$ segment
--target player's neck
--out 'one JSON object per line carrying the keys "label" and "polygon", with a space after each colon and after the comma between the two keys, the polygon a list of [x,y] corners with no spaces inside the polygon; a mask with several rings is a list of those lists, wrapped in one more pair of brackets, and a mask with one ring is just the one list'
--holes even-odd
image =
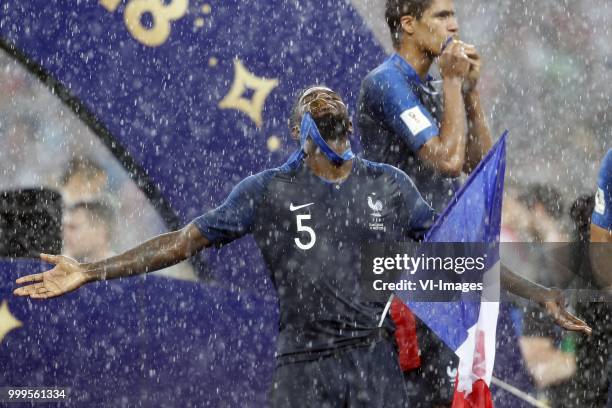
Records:
{"label": "player's neck", "polygon": [[353,160],[349,160],[340,165],[335,165],[324,155],[320,152],[317,151],[315,154],[310,154],[305,158],[305,162],[313,174],[328,181],[337,182],[341,182],[349,176],[352,170]]}
{"label": "player's neck", "polygon": [[421,79],[425,80],[433,61],[433,57],[420,49],[412,42],[403,42],[396,52],[406,60],[413,68]]}

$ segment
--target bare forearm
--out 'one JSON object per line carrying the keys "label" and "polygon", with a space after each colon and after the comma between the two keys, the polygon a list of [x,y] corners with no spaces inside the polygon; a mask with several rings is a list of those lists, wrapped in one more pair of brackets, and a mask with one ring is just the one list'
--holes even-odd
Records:
{"label": "bare forearm", "polygon": [[131,276],[154,271],[177,264],[191,256],[209,243],[192,227],[188,226],[184,229],[160,235],[120,255],[97,262],[84,264],[85,273],[90,281],[112,279]]}
{"label": "bare forearm", "polygon": [[509,269],[503,264],[501,264],[500,276],[501,280],[501,287],[506,290],[520,297],[540,303],[552,300],[550,289],[534,282],[528,280],[515,273]]}
{"label": "bare forearm", "polygon": [[519,296],[536,302],[545,309],[550,316],[554,319],[555,323],[567,330],[577,331],[581,331],[588,335],[593,331],[586,323],[565,310],[563,294],[557,289],[551,288],[547,288],[523,278],[510,270],[503,263],[501,266],[501,286],[505,289]]}
{"label": "bare forearm", "polygon": [[482,108],[480,96],[477,90],[466,93],[464,100],[467,120],[467,133],[468,133],[464,171],[469,174],[478,164],[491,148],[492,144],[492,140],[490,132],[486,122],[486,118]]}
{"label": "bare forearm", "polygon": [[439,136],[440,142],[440,147],[443,151],[442,155],[446,157],[446,161],[450,163],[450,167],[457,166],[462,167],[465,160],[466,142],[466,125],[465,108],[463,96],[461,92],[461,81],[458,79],[446,79],[443,84],[444,90],[444,113]]}

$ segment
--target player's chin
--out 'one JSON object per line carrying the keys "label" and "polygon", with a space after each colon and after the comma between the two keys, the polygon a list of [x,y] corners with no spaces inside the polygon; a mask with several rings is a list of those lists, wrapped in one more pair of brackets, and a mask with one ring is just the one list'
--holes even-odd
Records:
{"label": "player's chin", "polygon": [[440,44],[436,44],[429,47],[425,50],[427,54],[430,58],[437,58],[441,56],[443,51],[444,46],[444,42]]}

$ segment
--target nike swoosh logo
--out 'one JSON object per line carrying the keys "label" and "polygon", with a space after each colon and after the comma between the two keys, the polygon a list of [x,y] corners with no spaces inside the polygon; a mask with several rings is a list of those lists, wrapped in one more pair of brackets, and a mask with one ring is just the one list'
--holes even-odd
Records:
{"label": "nike swoosh logo", "polygon": [[292,212],[312,205],[315,203],[310,203],[302,205],[296,206],[294,206],[291,202],[290,207],[290,211]]}

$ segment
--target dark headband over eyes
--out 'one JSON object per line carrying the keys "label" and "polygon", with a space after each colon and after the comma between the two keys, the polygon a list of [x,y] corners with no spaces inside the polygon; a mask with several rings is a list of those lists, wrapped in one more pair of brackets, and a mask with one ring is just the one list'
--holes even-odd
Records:
{"label": "dark headband over eyes", "polygon": [[306,141],[310,137],[328,159],[336,165],[340,165],[346,161],[351,160],[354,156],[350,146],[342,155],[338,155],[326,142],[321,135],[315,122],[310,113],[304,113],[302,120],[300,134],[300,143],[303,153]]}

